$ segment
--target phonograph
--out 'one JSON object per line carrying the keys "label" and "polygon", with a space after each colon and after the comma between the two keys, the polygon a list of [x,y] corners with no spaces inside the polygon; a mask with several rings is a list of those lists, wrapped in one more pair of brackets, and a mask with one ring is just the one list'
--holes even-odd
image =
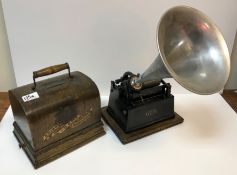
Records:
{"label": "phonograph", "polygon": [[131,72],[125,72],[121,78],[111,82],[111,86],[108,106],[102,109],[103,119],[107,122],[123,144],[128,143],[161,130],[165,129],[183,122],[183,118],[174,112],[174,97],[171,93],[171,85],[165,82],[164,78],[172,77],[181,85],[185,88],[195,93],[204,95],[219,92],[224,86],[228,78],[230,70],[230,60],[227,46],[223,37],[215,24],[204,14],[198,10],[187,6],[178,6],[168,10],[161,18],[157,30],[157,45],[159,53],[154,61],[143,74],[134,74]]}

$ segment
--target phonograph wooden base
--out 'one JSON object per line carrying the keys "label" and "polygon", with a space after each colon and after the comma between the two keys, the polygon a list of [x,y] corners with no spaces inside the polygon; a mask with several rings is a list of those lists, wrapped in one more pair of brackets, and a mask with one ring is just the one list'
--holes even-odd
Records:
{"label": "phonograph wooden base", "polygon": [[19,127],[15,121],[13,124],[14,128],[13,132],[19,143],[19,147],[23,149],[30,160],[34,167],[34,168],[38,168],[62,156],[96,139],[105,134],[105,132],[103,128],[103,123],[100,121],[86,128],[67,137],[59,141],[49,145],[39,150],[34,150],[33,148],[24,135]]}
{"label": "phonograph wooden base", "polygon": [[176,113],[174,118],[170,119],[155,123],[155,124],[148,126],[132,132],[126,133],[123,131],[117,123],[111,116],[107,111],[107,107],[103,107],[102,110],[102,117],[104,120],[111,128],[118,137],[120,141],[124,144],[126,144],[144,137],[150,135],[154,133],[165,129],[181,123],[183,122],[183,118]]}

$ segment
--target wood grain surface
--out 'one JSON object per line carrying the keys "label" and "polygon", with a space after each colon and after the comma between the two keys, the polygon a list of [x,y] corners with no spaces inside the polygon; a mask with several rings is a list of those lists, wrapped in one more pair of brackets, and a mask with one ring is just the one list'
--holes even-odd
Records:
{"label": "wood grain surface", "polygon": [[5,114],[5,113],[7,110],[10,104],[8,97],[8,93],[6,92],[0,92],[0,122],[1,120]]}
{"label": "wood grain surface", "polygon": [[222,96],[225,100],[232,108],[236,113],[237,111],[237,90],[225,90],[224,89],[223,94],[221,94]]}

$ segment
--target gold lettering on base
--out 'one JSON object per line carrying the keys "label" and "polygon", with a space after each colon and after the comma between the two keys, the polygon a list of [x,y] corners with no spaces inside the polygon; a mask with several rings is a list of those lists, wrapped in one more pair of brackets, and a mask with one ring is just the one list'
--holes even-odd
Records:
{"label": "gold lettering on base", "polygon": [[151,116],[157,113],[157,109],[151,109],[145,112],[145,116]]}
{"label": "gold lettering on base", "polygon": [[54,126],[45,133],[42,138],[44,140],[42,141],[47,141],[57,135],[60,134],[64,133],[66,130],[70,129],[82,124],[87,121],[90,117],[92,112],[92,108],[90,108],[89,112],[86,112],[85,115],[78,115],[73,119],[67,123],[63,125],[62,124],[58,124]]}

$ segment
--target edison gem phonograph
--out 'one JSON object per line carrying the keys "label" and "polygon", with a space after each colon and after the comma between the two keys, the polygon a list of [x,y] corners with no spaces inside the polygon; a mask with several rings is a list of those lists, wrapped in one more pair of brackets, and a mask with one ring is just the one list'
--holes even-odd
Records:
{"label": "edison gem phonograph", "polygon": [[157,57],[147,70],[141,75],[136,75],[130,72],[125,72],[121,78],[111,82],[111,88],[108,107],[102,109],[103,118],[110,126],[119,138],[121,142],[125,144],[153,133],[167,128],[183,122],[183,118],[174,112],[174,97],[171,93],[171,85],[162,79],[172,77],[185,88],[197,94],[211,94],[220,91],[224,86],[228,78],[230,70],[230,60],[227,46],[223,37],[215,24],[203,13],[193,8],[185,6],[179,6],[170,9],[161,17],[160,22],[157,28],[157,44],[159,53]]}

